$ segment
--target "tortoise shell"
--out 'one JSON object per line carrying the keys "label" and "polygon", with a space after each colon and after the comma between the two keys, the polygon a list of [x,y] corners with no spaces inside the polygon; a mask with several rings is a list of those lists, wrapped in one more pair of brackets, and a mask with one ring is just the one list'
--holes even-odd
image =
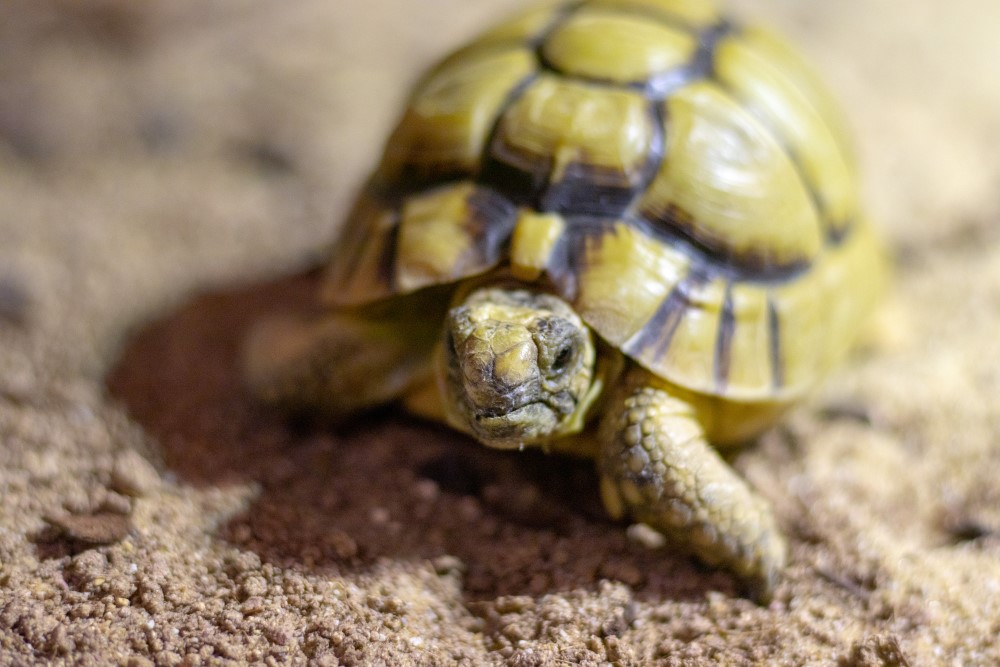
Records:
{"label": "tortoise shell", "polygon": [[707,0],[590,0],[534,9],[488,32],[435,67],[418,84],[372,178],[357,201],[334,255],[323,293],[331,306],[354,306],[492,272],[543,285],[569,302],[596,333],[650,371],[687,390],[743,401],[778,401],[793,398],[811,385],[843,354],[872,304],[882,278],[880,249],[859,209],[853,157],[841,117],[825,89],[789,47],[763,29],[736,25]]}

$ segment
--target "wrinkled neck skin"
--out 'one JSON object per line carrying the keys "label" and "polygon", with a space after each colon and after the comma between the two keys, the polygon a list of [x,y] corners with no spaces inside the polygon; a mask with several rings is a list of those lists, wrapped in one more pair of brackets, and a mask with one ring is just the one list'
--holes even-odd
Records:
{"label": "wrinkled neck skin", "polygon": [[472,435],[487,446],[506,450],[544,444],[556,439],[582,430],[588,410],[600,392],[602,384],[595,370],[596,348],[591,332],[569,305],[551,294],[515,287],[490,287],[472,291],[452,307],[447,315],[437,371],[448,419],[453,426]]}

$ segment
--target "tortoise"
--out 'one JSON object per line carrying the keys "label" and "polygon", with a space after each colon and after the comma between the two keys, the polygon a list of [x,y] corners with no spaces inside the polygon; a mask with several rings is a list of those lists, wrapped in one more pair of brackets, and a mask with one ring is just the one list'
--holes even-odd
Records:
{"label": "tortoise", "polygon": [[601,497],[610,515],[646,523],[704,562],[733,572],[756,600],[769,600],[785,565],[787,547],[769,505],[729,465],[723,456],[768,427],[842,358],[876,300],[885,275],[882,248],[859,203],[855,161],[841,113],[807,65],[778,36],[727,18],[710,0],[586,0],[536,7],[498,26],[446,58],[419,81],[374,173],[357,198],[322,280],[315,311],[262,321],[247,340],[244,371],[250,389],[265,402],[322,411],[341,420],[368,407],[395,401],[417,415],[442,421],[495,449],[534,447],[592,457],[599,471]]}

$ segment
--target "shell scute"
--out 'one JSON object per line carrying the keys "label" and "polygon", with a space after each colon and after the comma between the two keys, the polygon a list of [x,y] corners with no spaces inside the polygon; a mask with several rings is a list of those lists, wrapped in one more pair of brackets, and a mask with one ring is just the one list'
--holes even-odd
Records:
{"label": "shell scute", "polygon": [[669,128],[665,158],[654,180],[639,203],[640,210],[648,218],[680,234],[725,260],[766,269],[800,265],[812,261],[823,246],[823,232],[816,210],[791,159],[772,134],[743,107],[712,83],[699,82],[681,90],[665,102]]}
{"label": "shell scute", "polygon": [[754,115],[773,131],[778,141],[782,142],[802,173],[805,182],[833,233],[843,229],[857,213],[857,191],[850,151],[844,140],[838,138],[838,121],[834,112],[827,108],[827,95],[818,90],[818,84],[805,89],[796,83],[802,75],[784,65],[786,59],[775,53],[769,38],[759,30],[739,36],[726,38],[719,45],[716,60],[716,77]]}
{"label": "shell scute", "polygon": [[376,177],[381,183],[394,184],[408,180],[422,182],[458,175],[469,175],[478,171],[481,155],[499,111],[511,91],[533,71],[534,60],[525,48],[511,48],[502,50],[480,51],[444,64],[426,77],[412,97],[402,118],[389,140]]}
{"label": "shell scute", "polygon": [[644,85],[648,79],[685,64],[693,57],[698,45],[697,37],[694,33],[666,23],[651,21],[644,17],[598,8],[584,8],[574,14],[554,30],[544,44],[542,55],[549,66],[566,75],[621,84]]}
{"label": "shell scute", "polygon": [[588,198],[578,199],[571,195],[585,189],[603,193],[606,199],[616,200],[615,193],[619,193],[619,210],[632,198],[634,190],[642,180],[650,149],[656,135],[655,123],[648,100],[637,91],[609,89],[561,78],[551,74],[543,74],[530,84],[521,96],[512,102],[499,121],[487,158],[502,173],[516,172],[533,186],[535,193],[521,192],[514,196],[530,196],[544,210],[573,210],[585,213],[580,207]]}

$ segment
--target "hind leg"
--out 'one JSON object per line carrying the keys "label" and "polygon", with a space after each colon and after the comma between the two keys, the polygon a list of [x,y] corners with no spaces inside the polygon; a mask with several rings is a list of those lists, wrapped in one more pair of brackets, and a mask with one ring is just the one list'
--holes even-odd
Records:
{"label": "hind leg", "polygon": [[409,311],[379,315],[350,312],[336,312],[315,316],[285,317],[262,321],[253,329],[244,346],[243,365],[245,382],[250,391],[258,400],[281,407],[322,413],[336,419],[400,398],[411,388],[425,383],[432,374],[431,362],[438,327],[427,316],[411,319]]}

